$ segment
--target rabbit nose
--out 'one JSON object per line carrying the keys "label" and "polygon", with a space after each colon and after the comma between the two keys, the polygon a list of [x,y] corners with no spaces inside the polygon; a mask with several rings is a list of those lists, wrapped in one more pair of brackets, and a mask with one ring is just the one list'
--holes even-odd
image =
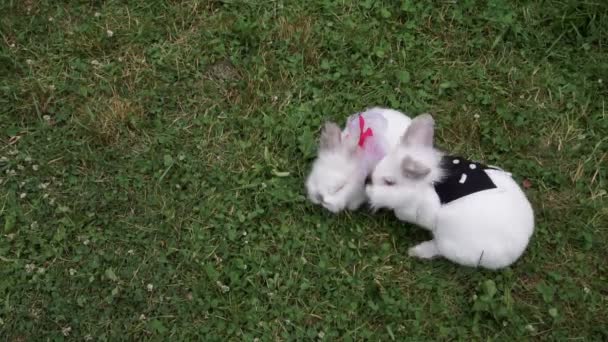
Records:
{"label": "rabbit nose", "polygon": [[372,185],[372,179],[371,175],[368,175],[365,180],[365,185]]}
{"label": "rabbit nose", "polygon": [[324,203],[324,199],[323,195],[319,194],[317,195],[317,199],[320,203]]}

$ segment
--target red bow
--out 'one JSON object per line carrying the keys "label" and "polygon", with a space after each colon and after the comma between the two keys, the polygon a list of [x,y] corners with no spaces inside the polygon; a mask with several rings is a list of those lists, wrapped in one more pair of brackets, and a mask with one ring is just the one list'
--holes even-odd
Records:
{"label": "red bow", "polygon": [[366,138],[369,137],[373,136],[373,132],[371,128],[368,127],[364,132],[365,122],[365,121],[362,115],[359,115],[359,121],[360,135],[358,143],[359,146],[362,147],[364,146]]}

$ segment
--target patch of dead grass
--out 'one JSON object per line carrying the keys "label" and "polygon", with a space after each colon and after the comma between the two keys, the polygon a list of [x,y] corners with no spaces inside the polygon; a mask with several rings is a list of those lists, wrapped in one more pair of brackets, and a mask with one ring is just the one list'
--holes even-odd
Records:
{"label": "patch of dead grass", "polygon": [[91,103],[87,104],[86,110],[89,115],[88,126],[101,140],[104,144],[115,144],[125,139],[133,139],[136,134],[136,124],[144,115],[144,111],[142,106],[130,100],[115,95],[108,99],[95,100]]}
{"label": "patch of dead grass", "polygon": [[286,41],[289,41],[289,49],[291,53],[302,53],[305,65],[317,65],[320,58],[320,53],[314,43],[313,20],[310,16],[302,16],[292,20],[285,17],[278,18],[277,23],[277,27],[275,39]]}
{"label": "patch of dead grass", "polygon": [[553,123],[547,133],[542,140],[543,145],[547,146],[555,146],[558,152],[560,152],[565,148],[572,145],[577,138],[583,134],[583,129],[577,127],[575,119],[570,115],[561,117]]}

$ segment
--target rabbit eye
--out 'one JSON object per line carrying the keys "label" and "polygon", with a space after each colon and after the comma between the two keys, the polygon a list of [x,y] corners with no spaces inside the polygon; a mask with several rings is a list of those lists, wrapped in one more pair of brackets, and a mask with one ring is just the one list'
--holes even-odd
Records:
{"label": "rabbit eye", "polygon": [[385,185],[389,186],[393,186],[395,183],[396,182],[392,179],[388,178],[384,178],[383,181]]}
{"label": "rabbit eye", "polygon": [[344,188],[346,184],[343,184],[335,188],[336,189],[332,192],[335,193],[336,193],[340,191]]}
{"label": "rabbit eye", "polygon": [[317,194],[315,197],[316,199],[319,203],[323,203],[324,199],[322,195],[321,194]]}

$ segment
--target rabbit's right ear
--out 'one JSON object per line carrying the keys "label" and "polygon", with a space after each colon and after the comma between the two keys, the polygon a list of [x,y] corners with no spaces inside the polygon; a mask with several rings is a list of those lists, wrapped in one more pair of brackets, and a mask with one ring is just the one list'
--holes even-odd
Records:
{"label": "rabbit's right ear", "polygon": [[332,122],[326,122],[323,129],[321,133],[320,142],[319,144],[320,150],[331,150],[336,148],[340,146],[341,140],[341,129],[336,123]]}
{"label": "rabbit's right ear", "polygon": [[416,145],[420,146],[433,147],[434,125],[434,119],[430,114],[426,113],[418,116],[413,119],[402,138],[402,143],[406,146],[411,146]]}

